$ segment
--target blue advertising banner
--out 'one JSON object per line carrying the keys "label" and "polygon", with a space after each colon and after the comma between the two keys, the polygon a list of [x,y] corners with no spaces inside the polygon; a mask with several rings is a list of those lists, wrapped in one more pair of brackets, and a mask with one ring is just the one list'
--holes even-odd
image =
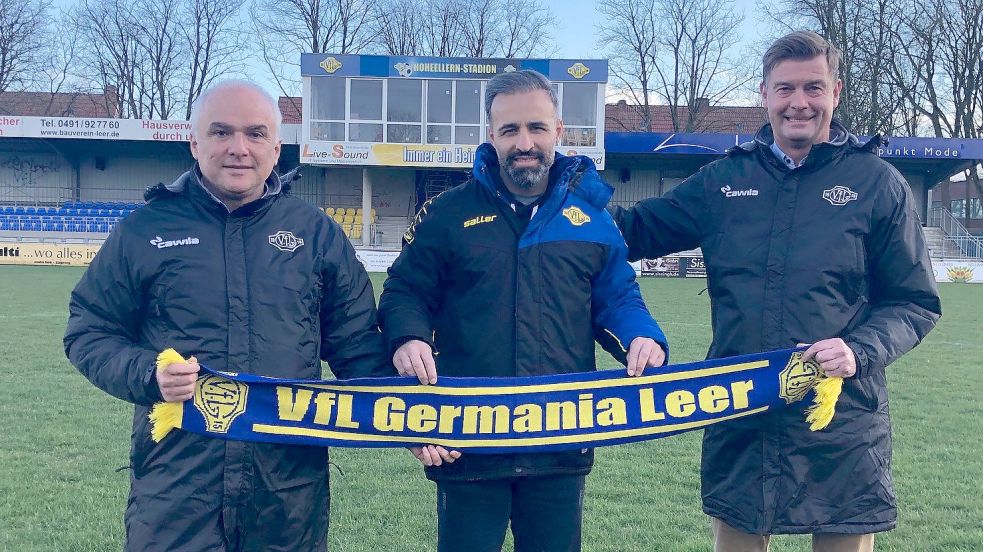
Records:
{"label": "blue advertising banner", "polygon": [[326,76],[353,77],[444,79],[489,79],[500,73],[528,69],[536,70],[556,82],[606,82],[608,77],[608,64],[606,60],[572,59],[515,59],[459,58],[322,54],[301,54],[301,72],[304,77],[322,77]]}
{"label": "blue advertising banner", "polygon": [[[607,132],[605,136],[605,148],[608,154],[629,153],[653,153],[687,155],[724,155],[727,149],[753,139],[753,134],[672,133]],[[904,137],[888,137],[885,144],[878,148],[878,154],[885,158],[936,159],[983,159],[983,139]],[[860,137],[860,141],[866,141],[869,137]]]}

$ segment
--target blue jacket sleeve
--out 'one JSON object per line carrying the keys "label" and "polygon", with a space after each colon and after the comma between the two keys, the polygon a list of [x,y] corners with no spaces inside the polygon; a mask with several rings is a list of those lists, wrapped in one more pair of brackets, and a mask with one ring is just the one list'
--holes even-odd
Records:
{"label": "blue jacket sleeve", "polygon": [[669,346],[666,337],[658,324],[649,313],[635,278],[635,272],[627,260],[627,247],[617,231],[612,233],[618,238],[611,241],[606,266],[593,280],[591,299],[595,339],[622,364],[627,364],[627,352],[631,342],[638,337],[648,337],[660,344],[666,353],[666,363],[668,363]]}

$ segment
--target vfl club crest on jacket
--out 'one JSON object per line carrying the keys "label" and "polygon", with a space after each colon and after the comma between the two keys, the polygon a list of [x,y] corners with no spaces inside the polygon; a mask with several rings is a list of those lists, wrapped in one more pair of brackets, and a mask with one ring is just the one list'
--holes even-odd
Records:
{"label": "vfl club crest on jacket", "polygon": [[573,225],[578,227],[590,222],[591,218],[587,215],[578,207],[574,206],[570,206],[562,211],[562,215],[568,219]]}
{"label": "vfl club crest on jacket", "polygon": [[291,231],[281,231],[269,236],[269,243],[281,251],[289,252],[293,252],[300,247],[304,245],[304,240],[295,236]]}
{"label": "vfl club crest on jacket", "polygon": [[840,206],[844,205],[850,201],[857,199],[858,194],[847,187],[838,185],[830,189],[824,190],[822,197],[834,206]]}
{"label": "vfl club crest on jacket", "polygon": [[248,387],[243,383],[213,375],[208,375],[198,380],[194,397],[194,405],[206,421],[207,430],[214,433],[227,433],[234,419],[245,411],[248,392]]}

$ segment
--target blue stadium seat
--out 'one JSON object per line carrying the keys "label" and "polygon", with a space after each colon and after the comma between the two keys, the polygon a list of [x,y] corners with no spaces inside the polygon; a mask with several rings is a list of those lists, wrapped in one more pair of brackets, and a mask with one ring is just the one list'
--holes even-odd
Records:
{"label": "blue stadium seat", "polygon": [[11,206],[7,206],[3,207],[3,213],[7,215],[11,215],[14,214],[14,208]]}
{"label": "blue stadium seat", "polygon": [[36,208],[32,206],[30,206],[25,209],[25,213],[28,215],[35,215],[37,212]]}
{"label": "blue stadium seat", "polygon": [[28,230],[34,232],[38,232],[42,230],[42,225],[39,219],[34,219],[30,221]]}
{"label": "blue stadium seat", "polygon": [[103,222],[99,223],[99,232],[107,233],[110,231],[110,227],[108,223],[106,222]]}
{"label": "blue stadium seat", "polygon": [[47,220],[42,221],[41,226],[42,231],[49,232],[54,230],[54,222],[49,219],[45,219]]}
{"label": "blue stadium seat", "polygon": [[90,232],[98,232],[98,223],[91,221],[87,223],[85,231]]}
{"label": "blue stadium seat", "polygon": [[7,231],[11,230],[10,226],[10,222],[6,219],[2,219],[1,221],[0,219],[0,231]]}
{"label": "blue stadium seat", "polygon": [[25,210],[24,207],[19,206],[15,208],[15,214],[17,215],[21,215],[25,214]]}

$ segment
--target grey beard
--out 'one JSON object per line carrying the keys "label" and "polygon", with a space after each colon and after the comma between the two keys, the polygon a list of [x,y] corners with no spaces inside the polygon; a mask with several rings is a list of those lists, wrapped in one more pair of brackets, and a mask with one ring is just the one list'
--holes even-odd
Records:
{"label": "grey beard", "polygon": [[538,185],[549,172],[549,168],[545,163],[541,163],[537,168],[516,168],[511,165],[506,166],[506,171],[513,183],[520,188],[528,190]]}

